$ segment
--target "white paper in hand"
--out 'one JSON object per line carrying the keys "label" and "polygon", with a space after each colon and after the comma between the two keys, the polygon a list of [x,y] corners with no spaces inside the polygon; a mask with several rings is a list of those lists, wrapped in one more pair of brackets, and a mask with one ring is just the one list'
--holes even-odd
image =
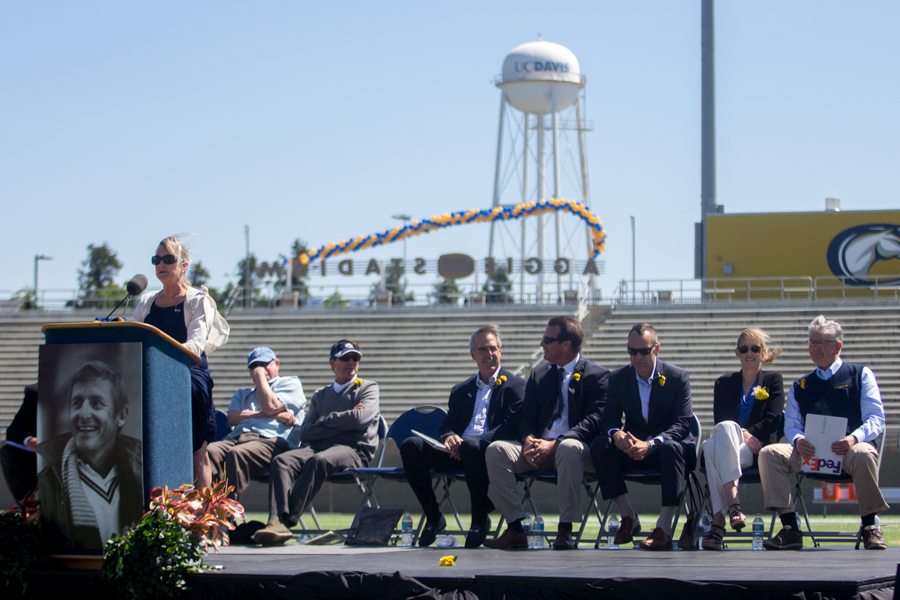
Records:
{"label": "white paper in hand", "polygon": [[832,474],[837,475],[841,473],[843,457],[832,453],[831,445],[845,436],[848,418],[822,415],[806,414],[804,436],[807,442],[814,446],[816,451],[813,458],[801,458],[801,467],[803,472],[810,473]]}

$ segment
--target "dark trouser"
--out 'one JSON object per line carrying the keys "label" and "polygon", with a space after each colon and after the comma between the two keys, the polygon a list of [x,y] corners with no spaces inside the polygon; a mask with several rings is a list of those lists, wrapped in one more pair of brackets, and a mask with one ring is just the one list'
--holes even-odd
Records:
{"label": "dark trouser", "polygon": [[344,468],[365,466],[357,451],[349,446],[335,445],[330,447],[316,451],[307,446],[285,452],[274,458],[270,464],[269,507],[270,515],[277,515],[289,526],[295,526],[323,484],[331,474]]}
{"label": "dark trouser", "polygon": [[287,441],[281,438],[265,438],[256,433],[244,433],[236,438],[214,442],[209,445],[207,450],[212,468],[212,478],[215,482],[226,477],[229,485],[234,486],[234,490],[229,497],[238,500],[249,485],[252,478],[264,476],[269,473],[270,465],[274,457],[290,449]]}
{"label": "dark trouser", "polygon": [[37,472],[36,453],[20,449],[5,443],[0,449],[0,461],[5,479],[10,490],[16,501],[21,501],[26,495],[37,487]]}
{"label": "dark trouser", "polygon": [[[641,461],[636,461],[617,448],[609,435],[600,435],[591,443],[591,454],[597,474],[603,499],[610,500],[628,492],[622,473],[631,470],[661,470],[662,506],[677,506],[683,492],[687,470],[693,470],[694,452],[684,444],[669,440],[664,441],[653,454]],[[691,465],[685,464],[689,460]]]}
{"label": "dark trouser", "polygon": [[449,454],[434,449],[421,438],[415,436],[406,439],[401,445],[400,452],[407,479],[428,519],[435,520],[438,514],[438,505],[433,489],[431,471],[464,470],[465,481],[471,495],[472,515],[474,520],[480,521],[495,509],[488,496],[489,480],[485,460],[485,453],[490,441],[474,438],[463,440],[460,449],[460,460],[451,458]]}

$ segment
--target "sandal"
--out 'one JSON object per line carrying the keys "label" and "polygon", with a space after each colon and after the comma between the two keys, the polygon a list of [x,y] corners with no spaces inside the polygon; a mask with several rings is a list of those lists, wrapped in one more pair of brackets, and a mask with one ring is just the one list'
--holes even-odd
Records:
{"label": "sandal", "polygon": [[722,550],[725,546],[723,539],[725,532],[725,528],[713,523],[710,526],[710,532],[702,541],[702,550]]}
{"label": "sandal", "polygon": [[743,514],[741,505],[738,503],[734,503],[729,509],[729,518],[731,527],[736,531],[739,531],[745,527],[747,523],[746,516]]}

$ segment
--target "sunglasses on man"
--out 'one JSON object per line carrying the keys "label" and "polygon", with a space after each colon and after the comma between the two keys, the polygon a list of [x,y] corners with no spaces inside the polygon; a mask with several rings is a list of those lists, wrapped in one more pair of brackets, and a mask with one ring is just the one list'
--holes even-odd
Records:
{"label": "sunglasses on man", "polygon": [[634,348],[627,345],[627,350],[628,354],[633,356],[638,355],[646,356],[650,354],[655,348],[655,346],[648,348]]}

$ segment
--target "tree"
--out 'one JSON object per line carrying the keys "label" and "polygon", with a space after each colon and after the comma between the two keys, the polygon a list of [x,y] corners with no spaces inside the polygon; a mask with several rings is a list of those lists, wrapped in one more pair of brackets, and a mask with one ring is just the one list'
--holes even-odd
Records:
{"label": "tree", "polygon": [[[290,274],[285,275],[290,277],[290,289],[294,291],[298,291],[300,296],[300,305],[303,306],[309,294],[309,291],[307,283],[308,275],[298,276],[292,267]],[[292,254],[293,264],[299,264],[299,257],[309,251],[307,244],[304,240],[296,238],[292,246]]]}
{"label": "tree", "polygon": [[98,307],[108,305],[110,300],[119,298],[125,294],[124,287],[117,286],[114,282],[122,265],[117,256],[116,252],[104,242],[101,246],[87,245],[88,256],[81,264],[83,268],[78,270],[79,292],[76,306],[85,308]]}
{"label": "tree", "polygon": [[514,297],[509,293],[511,289],[511,283],[508,276],[505,265],[501,265],[496,268],[494,274],[488,276],[488,282],[484,285],[483,290],[486,294],[486,303],[514,303]]}
{"label": "tree", "polygon": [[210,279],[210,273],[203,265],[201,261],[197,260],[192,263],[188,275],[188,279],[194,287],[198,287],[202,285],[206,286]]}
{"label": "tree", "polygon": [[349,299],[344,299],[338,291],[335,291],[333,294],[324,300],[323,305],[326,308],[340,308],[349,305]]}
{"label": "tree", "polygon": [[78,271],[79,289],[84,296],[92,295],[96,292],[114,285],[114,281],[122,265],[114,251],[104,242],[101,246],[87,245],[88,257],[81,263],[83,268]]}
{"label": "tree", "polygon": [[[384,289],[392,292],[392,304],[397,305],[402,305],[414,301],[414,292],[406,292],[406,282],[403,278],[400,268],[396,268],[388,265],[385,280]],[[380,282],[372,285],[371,291],[374,295],[374,292],[381,289]]]}
{"label": "tree", "polygon": [[436,299],[436,303],[440,305],[449,305],[453,306],[457,305],[461,291],[455,280],[453,279],[444,278],[443,280],[435,284],[433,293]]}
{"label": "tree", "polygon": [[[240,260],[237,265],[238,286],[243,290],[239,298],[238,302],[242,304],[248,299],[247,291],[249,291],[249,306],[251,307],[259,301],[260,292],[259,281],[256,272],[258,265],[255,255],[251,253],[249,256]],[[249,283],[247,280],[247,271],[245,271],[245,267],[249,262]]]}

